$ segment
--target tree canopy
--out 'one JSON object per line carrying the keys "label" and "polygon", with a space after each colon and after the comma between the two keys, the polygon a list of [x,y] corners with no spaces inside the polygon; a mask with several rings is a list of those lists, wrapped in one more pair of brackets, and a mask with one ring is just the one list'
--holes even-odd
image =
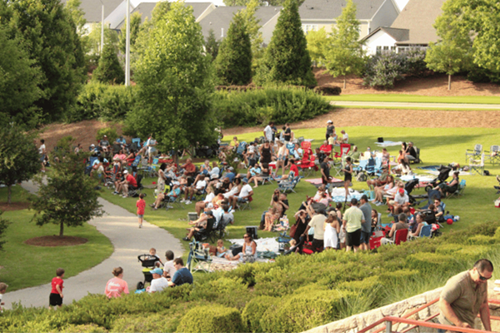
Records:
{"label": "tree canopy", "polygon": [[145,40],[140,42],[145,46],[140,48],[135,77],[138,87],[136,108],[127,115],[127,132],[146,137],[153,134],[161,148],[168,149],[172,147],[187,147],[198,142],[207,143],[216,140],[215,122],[211,99],[214,88],[214,75],[209,56],[205,55],[203,47],[203,38],[200,25],[195,22],[191,7],[187,7],[181,2],[170,3],[170,10],[154,18]]}
{"label": "tree canopy", "polygon": [[358,75],[362,72],[364,64],[364,53],[362,48],[362,44],[359,40],[359,22],[356,18],[356,6],[352,0],[348,0],[347,5],[342,9],[342,14],[338,17],[336,26],[332,28],[332,32],[329,38],[326,46],[325,59],[325,65],[329,73],[334,77],[344,76],[344,90],[346,87],[346,76],[352,74]]}
{"label": "tree canopy", "polygon": [[99,194],[96,188],[97,182],[92,178],[85,174],[85,163],[82,163],[89,154],[81,152],[76,155],[72,148],[72,141],[64,138],[58,144],[59,149],[50,154],[51,160],[55,160],[56,156],[58,161],[52,163],[52,170],[50,177],[46,177],[46,182],[42,181],[41,177],[36,178],[39,188],[37,195],[30,198],[35,214],[33,218],[37,225],[41,226],[49,223],[58,224],[60,227],[59,237],[64,235],[64,226],[72,227],[81,226],[92,218],[103,215],[102,207],[99,202]]}
{"label": "tree canopy", "polygon": [[252,77],[252,54],[250,38],[244,18],[240,13],[235,14],[228,30],[227,37],[223,39],[215,64],[216,73],[220,83],[224,85],[245,85],[249,83]]}
{"label": "tree canopy", "polygon": [[282,9],[276,25],[269,45],[266,50],[262,65],[258,68],[256,80],[259,84],[266,83],[282,83],[294,85],[312,86],[316,85],[316,81],[312,72],[311,65],[311,61],[307,47],[306,39],[302,29],[300,17],[298,11],[298,3],[294,0],[286,0]]}
{"label": "tree canopy", "polygon": [[105,45],[103,53],[99,60],[99,64],[97,68],[93,73],[92,78],[98,81],[103,83],[116,84],[122,84],[125,80],[125,76],[124,71],[119,62],[117,54],[117,49],[110,45]]}

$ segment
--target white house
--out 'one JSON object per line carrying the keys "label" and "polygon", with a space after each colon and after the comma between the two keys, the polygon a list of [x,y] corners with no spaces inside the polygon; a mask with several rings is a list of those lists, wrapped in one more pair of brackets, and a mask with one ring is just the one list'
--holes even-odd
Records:
{"label": "white house", "polygon": [[365,43],[365,49],[369,55],[379,54],[385,52],[402,52],[413,49],[426,49],[430,42],[437,42],[438,37],[433,26],[436,19],[442,12],[442,6],[446,0],[410,0],[390,27],[379,27],[362,39]]}

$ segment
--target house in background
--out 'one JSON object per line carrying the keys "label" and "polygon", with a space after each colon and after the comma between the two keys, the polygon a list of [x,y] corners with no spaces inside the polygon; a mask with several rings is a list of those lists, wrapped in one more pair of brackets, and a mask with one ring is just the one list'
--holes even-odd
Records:
{"label": "house in background", "polygon": [[[92,24],[101,23],[102,15],[102,4],[104,4],[104,21],[107,26],[112,29],[116,29],[117,25],[122,22],[126,14],[127,3],[126,0],[101,0],[82,0],[80,7],[84,13],[84,17],[87,22],[84,27],[89,33],[92,27]],[[64,5],[68,0],[61,0]],[[131,4],[130,10],[132,11],[134,8]]]}
{"label": "house in background", "polygon": [[426,49],[430,42],[437,42],[438,37],[433,26],[437,18],[442,12],[442,6],[446,0],[410,0],[390,27],[380,27],[362,39],[365,43],[365,49],[368,55],[373,55],[388,52],[403,52],[410,50]]}
{"label": "house in background", "polygon": [[[217,40],[220,40],[226,36],[233,17],[238,11],[245,9],[245,7],[239,6],[220,6],[222,7],[217,7],[202,19],[199,22],[202,28],[202,32],[206,40],[207,36],[208,37],[210,30],[213,30]],[[269,44],[282,7],[266,6],[261,6],[255,11],[255,16],[261,26],[260,30],[262,33],[264,44]]]}
{"label": "house in background", "polygon": [[[332,28],[337,23],[337,19],[341,14],[346,5],[347,0],[305,0],[303,4],[299,7],[299,12],[301,19],[303,29],[306,34],[309,31],[316,31],[324,27],[327,32],[331,32]],[[390,26],[398,16],[400,12],[395,0],[353,0],[357,10],[356,16],[360,23],[360,39],[366,36],[376,29],[382,26]]]}

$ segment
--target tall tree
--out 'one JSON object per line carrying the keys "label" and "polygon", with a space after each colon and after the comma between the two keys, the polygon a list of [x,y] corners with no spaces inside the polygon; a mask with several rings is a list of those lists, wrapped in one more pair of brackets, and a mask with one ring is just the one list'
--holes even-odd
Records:
{"label": "tall tree", "polygon": [[10,122],[14,122],[26,129],[32,129],[38,125],[42,116],[41,110],[33,104],[41,97],[41,91],[38,85],[41,84],[41,73],[40,68],[36,67],[35,60],[30,59],[29,54],[23,41],[20,37],[9,38],[9,32],[1,22],[0,24],[0,60],[0,115],[3,121],[4,125]]}
{"label": "tall tree", "polygon": [[71,146],[73,141],[63,138],[58,144],[59,149],[51,154],[51,161],[57,157],[58,162],[52,163],[52,172],[50,176],[46,178],[46,182],[42,181],[41,177],[35,178],[40,188],[36,196],[30,198],[35,214],[33,218],[37,225],[41,226],[49,223],[58,224],[60,227],[59,237],[64,235],[64,226],[72,227],[81,226],[86,222],[95,217],[102,216],[103,212],[102,207],[99,203],[99,194],[96,188],[97,182],[92,178],[85,174],[85,163],[81,162],[87,157],[86,153],[81,152],[75,155]]}
{"label": "tall tree", "polygon": [[13,16],[10,22],[13,28],[22,35],[28,46],[30,53],[30,58],[35,60],[42,70],[43,82],[40,87],[44,95],[35,104],[42,109],[47,120],[58,120],[75,102],[76,96],[84,78],[84,59],[82,47],[77,34],[75,25],[70,16],[59,0],[13,0],[8,2],[13,10]]}
{"label": "tall tree", "polygon": [[[226,6],[244,6],[249,5],[247,4],[253,0],[225,0],[223,1]],[[283,6],[286,0],[266,0],[265,3],[266,2],[271,6]],[[297,2],[299,6],[306,0],[298,0]],[[263,1],[260,3],[265,2],[264,1]]]}
{"label": "tall tree", "polygon": [[324,62],[325,56],[325,47],[328,43],[328,36],[325,27],[323,27],[317,31],[308,31],[306,36],[307,44],[307,48],[309,52],[312,61],[316,63],[316,66]]}
{"label": "tall tree", "polygon": [[261,30],[260,19],[256,19],[256,12],[260,5],[259,0],[250,0],[247,4],[245,9],[241,10],[240,15],[242,16],[243,20],[246,25],[247,31],[249,35],[251,43],[252,55],[252,65],[253,69],[255,69],[263,55],[263,38]]}
{"label": "tall tree", "polygon": [[227,37],[223,39],[215,64],[216,73],[220,83],[224,85],[245,85],[249,83],[252,77],[252,54],[250,38],[244,19],[240,12],[234,15],[229,27]]}
{"label": "tall tree", "polygon": [[[136,12],[131,15],[130,20],[130,46],[131,52],[136,52],[135,47],[137,39],[140,33],[141,28],[142,18],[141,13]],[[121,30],[121,33],[119,37],[119,50],[125,55],[126,49],[126,20]]]}
{"label": "tall tree", "polygon": [[[94,69],[97,65],[101,55],[101,24],[94,23],[89,34],[83,37],[83,42],[85,46],[85,53],[87,66],[92,66]],[[104,45],[113,47],[114,49],[118,49],[119,39],[117,33],[113,30],[106,26],[105,25],[104,32]]]}
{"label": "tall tree", "polygon": [[119,62],[116,48],[110,45],[105,45],[103,53],[99,60],[99,64],[97,68],[93,73],[92,77],[93,79],[103,83],[118,84],[122,84],[125,80],[125,76],[124,71]]}
{"label": "tall tree", "polygon": [[364,66],[364,52],[362,48],[362,44],[359,40],[359,22],[356,18],[356,6],[352,0],[348,0],[346,7],[343,8],[342,13],[337,20],[337,26],[332,28],[332,32],[326,47],[325,58],[325,65],[329,73],[334,77],[343,76],[343,87],[346,88],[346,76],[351,74],[360,75]]}
{"label": "tall tree", "polygon": [[456,19],[464,15],[463,8],[456,6],[455,2],[446,1],[442,8],[443,12],[435,21],[434,27],[439,38],[438,43],[430,43],[425,59],[428,68],[438,72],[445,72],[448,76],[448,90],[451,90],[451,76],[469,68],[472,61],[472,40],[470,36],[470,31],[464,24],[463,20]]}
{"label": "tall tree", "polygon": [[11,188],[14,184],[31,179],[41,168],[40,156],[37,149],[34,144],[34,136],[30,134],[26,134],[21,127],[15,124],[7,124],[0,125],[0,178],[4,184],[8,187],[8,203],[11,204]]}
{"label": "tall tree", "polygon": [[78,35],[79,34],[80,38],[88,33],[87,29],[84,27],[87,22],[84,16],[85,14],[83,10],[81,9],[81,5],[82,1],[80,0],[68,0],[65,5],[76,27]]}
{"label": "tall tree", "polygon": [[213,62],[216,59],[219,52],[221,42],[216,39],[213,29],[209,29],[209,34],[205,42],[205,49],[207,54],[211,56]]}
{"label": "tall tree", "polygon": [[307,48],[307,44],[305,36],[301,26],[301,22],[298,10],[298,3],[294,0],[286,0],[280,14],[269,45],[266,50],[262,64],[258,69],[256,80],[258,84],[267,83],[282,83],[296,85],[313,86],[317,84],[311,69],[311,60]]}
{"label": "tall tree", "polygon": [[214,87],[214,77],[209,56],[204,55],[203,38],[200,25],[196,23],[191,7],[186,7],[183,2],[175,2],[170,4],[170,10],[155,19],[140,50],[140,56],[137,64],[136,79],[138,88],[137,97],[137,107],[127,115],[127,130],[143,137],[148,137],[151,133],[156,138],[161,148],[186,147],[199,143],[210,143],[216,139],[215,124],[215,117],[211,100]]}

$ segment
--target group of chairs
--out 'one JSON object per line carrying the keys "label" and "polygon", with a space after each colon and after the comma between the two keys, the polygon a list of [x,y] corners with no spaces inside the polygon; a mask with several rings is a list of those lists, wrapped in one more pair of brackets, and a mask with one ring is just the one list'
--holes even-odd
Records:
{"label": "group of chairs", "polygon": [[500,162],[500,145],[494,145],[490,146],[490,151],[483,150],[483,144],[476,144],[473,149],[467,149],[465,153],[465,158],[469,163],[469,168],[471,172],[475,172],[480,175],[484,175],[485,173],[484,171],[486,158],[493,166],[496,162]]}

